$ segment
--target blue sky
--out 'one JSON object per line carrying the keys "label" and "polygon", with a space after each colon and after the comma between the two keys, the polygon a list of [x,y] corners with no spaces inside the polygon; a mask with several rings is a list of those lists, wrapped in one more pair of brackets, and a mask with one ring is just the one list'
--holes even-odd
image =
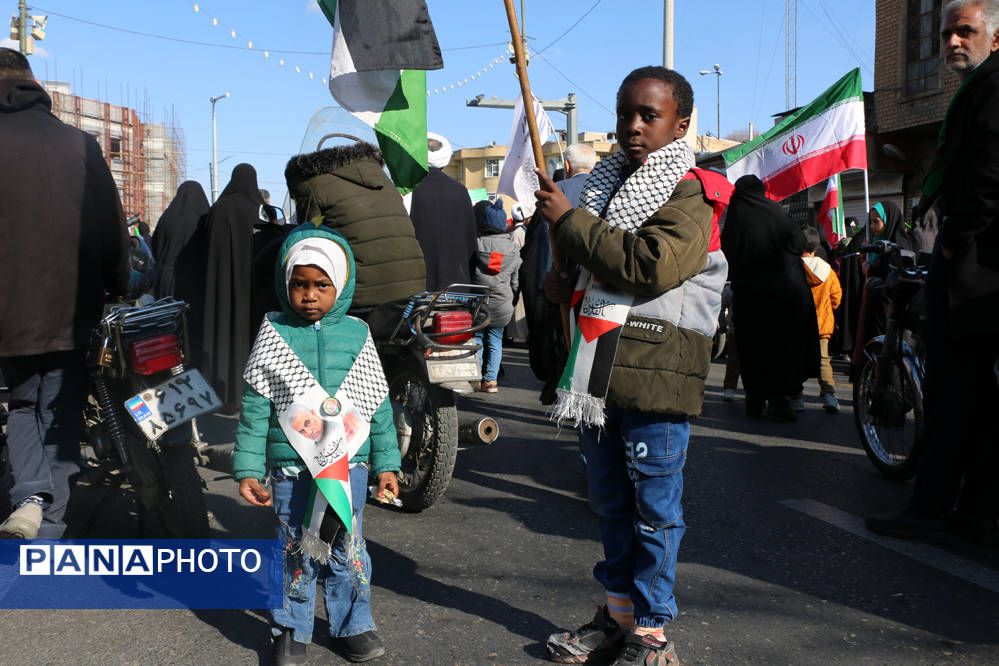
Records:
{"label": "blue sky", "polygon": [[[331,29],[313,0],[227,0],[140,2],[129,0],[37,0],[29,13],[48,14],[47,35],[30,59],[37,77],[73,82],[76,94],[147,109],[150,121],[162,122],[172,111],[185,131],[188,179],[199,180],[210,195],[211,97],[229,91],[231,96],[217,104],[221,190],[236,163],[247,162],[257,167],[260,186],[270,190],[275,204],[284,200],[283,170],[288,158],[297,152],[310,118],[320,107],[336,104],[320,80],[328,75]],[[569,2],[526,0],[526,29],[531,49],[542,53],[532,58],[529,73],[533,94],[548,100],[578,94],[580,131],[613,131],[615,91],[624,75],[637,66],[662,63],[663,0],[585,0]],[[771,114],[784,110],[784,0],[675,0],[675,68],[691,81],[699,114],[699,132],[716,132],[716,80],[696,72],[721,64],[721,135],[755,124],[758,130],[772,126]],[[468,108],[464,102],[479,93],[512,99],[520,93],[512,67],[502,56],[510,38],[503,0],[427,0],[444,58],[444,69],[427,73],[429,130],[446,135],[457,148],[507,142],[512,111]],[[872,90],[875,17],[873,0],[799,0],[797,100],[803,105],[853,67],[861,66],[865,90]],[[555,127],[564,128],[564,115],[551,114]]]}

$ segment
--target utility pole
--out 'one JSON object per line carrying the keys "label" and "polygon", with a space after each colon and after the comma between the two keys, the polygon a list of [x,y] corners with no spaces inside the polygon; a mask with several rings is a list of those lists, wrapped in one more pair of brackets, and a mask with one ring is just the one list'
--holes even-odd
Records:
{"label": "utility pole", "polygon": [[218,101],[229,96],[229,91],[222,95],[210,98],[212,106],[212,171],[211,175],[212,203],[214,204],[218,195],[218,173],[216,124],[216,111],[215,106]]}
{"label": "utility pole", "polygon": [[[566,98],[555,100],[538,100],[546,111],[554,111],[565,114],[567,118],[566,127],[566,144],[570,145],[578,142],[578,124],[577,115],[578,105],[575,93],[569,93]],[[466,100],[466,106],[470,107],[502,109],[515,109],[516,100],[507,100],[494,97],[487,100],[483,94],[479,94],[474,98]]]}
{"label": "utility pole", "polygon": [[716,138],[721,139],[720,128],[720,78],[723,73],[719,64],[715,64],[713,70],[700,70],[699,75],[715,74],[716,76],[717,113],[717,134]]}
{"label": "utility pole", "polygon": [[796,49],[797,27],[797,0],[786,0],[786,8],[785,17],[786,21],[785,32],[786,36],[785,59],[785,79],[786,101],[786,111],[797,107],[796,92],[796,66],[797,60]]}
{"label": "utility pole", "polygon": [[674,0],[664,0],[664,26],[663,49],[663,66],[669,69],[674,69],[674,58],[673,60],[674,48],[673,40],[674,34],[673,26],[674,12]]}
{"label": "utility pole", "polygon": [[27,22],[27,6],[25,0],[19,0],[18,34],[19,38],[19,47],[22,54],[29,54]]}

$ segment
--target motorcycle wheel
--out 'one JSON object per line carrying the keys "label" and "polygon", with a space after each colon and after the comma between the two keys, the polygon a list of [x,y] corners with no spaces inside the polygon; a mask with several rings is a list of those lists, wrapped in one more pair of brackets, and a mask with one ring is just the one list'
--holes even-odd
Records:
{"label": "motorcycle wheel", "polygon": [[181,446],[163,446],[158,455],[162,475],[160,479],[160,490],[155,507],[163,527],[169,536],[174,538],[195,539],[207,538],[210,530],[202,480],[197,471],[194,461],[195,451],[191,445],[187,444]]}
{"label": "motorcycle wheel", "polygon": [[423,374],[408,367],[390,379],[390,398],[404,410],[412,427],[410,441],[402,461],[399,475],[400,497],[404,511],[419,512],[433,505],[447,490],[455,464],[458,446],[458,421],[453,392],[431,384]]}
{"label": "motorcycle wheel", "polygon": [[902,417],[900,424],[886,424],[884,419],[870,413],[875,379],[876,359],[867,358],[861,367],[854,385],[854,419],[861,442],[868,457],[883,476],[895,481],[905,481],[915,475],[921,450],[920,437],[923,419],[922,398],[907,367],[898,360],[894,361],[898,371],[890,373],[901,386],[896,387],[909,408]]}

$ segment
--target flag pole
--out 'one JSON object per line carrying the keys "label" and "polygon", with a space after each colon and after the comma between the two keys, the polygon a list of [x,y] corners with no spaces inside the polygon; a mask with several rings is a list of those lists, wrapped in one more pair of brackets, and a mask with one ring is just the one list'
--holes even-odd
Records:
{"label": "flag pole", "polygon": [[864,172],[865,202],[865,205],[868,216],[868,220],[865,226],[865,239],[866,243],[870,244],[870,227],[869,212],[871,208],[870,204],[870,200],[868,176],[868,171],[865,167]]}
{"label": "flag pole", "polygon": [[[504,0],[507,15],[513,44],[517,76],[519,80],[525,115],[528,126],[536,168],[544,168],[544,161],[541,142],[534,110],[534,98],[531,92],[526,66],[526,61],[523,41],[517,20],[516,11],[512,0]],[[569,321],[569,309],[567,304],[561,304],[560,308],[561,312],[562,325],[567,347],[571,349],[571,341]],[[556,271],[561,271],[563,267],[562,259],[555,251],[554,239],[551,241],[553,265]]]}

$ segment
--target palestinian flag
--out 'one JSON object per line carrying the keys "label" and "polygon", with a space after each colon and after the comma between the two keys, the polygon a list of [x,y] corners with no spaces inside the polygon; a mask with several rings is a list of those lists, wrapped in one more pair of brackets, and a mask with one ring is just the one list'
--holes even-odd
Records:
{"label": "palestinian flag", "polygon": [[847,235],[845,227],[844,208],[842,198],[842,192],[839,175],[838,174],[829,179],[824,199],[821,205],[818,218],[823,230],[830,245],[834,245]]}
{"label": "palestinian flag", "polygon": [[443,68],[441,52],[424,0],[318,0],[318,4],[334,29],[329,85],[331,93],[338,103],[374,129],[392,179],[401,192],[406,193],[415,188],[427,173],[426,70]]}
{"label": "palestinian flag", "polygon": [[753,140],[722,153],[727,166],[726,175],[732,183],[743,175],[752,174],[758,176],[766,186],[768,196],[775,200],[783,199],[848,169],[867,169],[863,95],[859,67],[850,72],[809,104],[790,115],[769,131]]}

